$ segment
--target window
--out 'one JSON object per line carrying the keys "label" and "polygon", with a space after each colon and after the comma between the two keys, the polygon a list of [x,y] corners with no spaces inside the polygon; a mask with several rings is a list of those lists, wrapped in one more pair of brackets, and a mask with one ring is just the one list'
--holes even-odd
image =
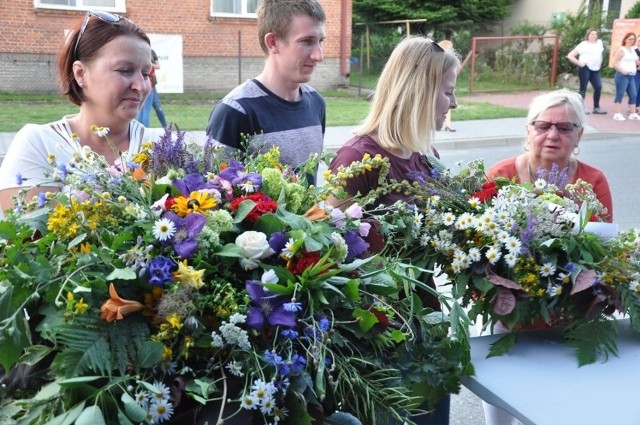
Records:
{"label": "window", "polygon": [[212,0],[212,6],[211,8],[213,17],[214,16],[243,17],[255,17],[255,13],[258,5],[258,0]]}
{"label": "window", "polygon": [[84,10],[96,9],[114,12],[119,12],[123,13],[126,12],[126,0],[34,0],[34,7],[38,8],[47,9]]}

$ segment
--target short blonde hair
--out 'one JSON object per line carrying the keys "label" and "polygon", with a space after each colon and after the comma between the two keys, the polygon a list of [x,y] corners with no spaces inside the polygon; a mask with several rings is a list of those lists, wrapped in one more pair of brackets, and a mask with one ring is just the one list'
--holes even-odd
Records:
{"label": "short blonde hair", "polygon": [[586,120],[584,102],[582,98],[578,93],[570,91],[566,89],[560,89],[543,94],[536,97],[531,102],[527,118],[527,125],[534,121],[543,113],[547,110],[553,107],[561,106],[565,107],[567,119],[573,123],[580,127],[584,127]]}
{"label": "short blonde hair", "polygon": [[431,143],[436,127],[435,104],[444,74],[453,68],[460,68],[460,56],[452,49],[443,49],[433,41],[423,36],[409,36],[401,41],[393,50],[379,78],[369,113],[363,121],[354,131],[356,135],[361,136],[373,134],[377,136],[381,146],[386,149],[404,149],[414,152],[428,153],[431,149]]}

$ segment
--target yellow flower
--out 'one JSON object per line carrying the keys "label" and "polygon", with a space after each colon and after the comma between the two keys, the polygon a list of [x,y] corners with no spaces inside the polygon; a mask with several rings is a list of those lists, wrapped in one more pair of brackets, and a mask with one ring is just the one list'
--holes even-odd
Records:
{"label": "yellow flower", "polygon": [[73,301],[74,299],[74,295],[70,292],[68,292],[66,296],[66,297],[68,301]]}
{"label": "yellow flower", "polygon": [[86,242],[81,244],[80,249],[81,253],[86,254],[90,254],[91,252],[91,247],[90,243]]}
{"label": "yellow flower", "polygon": [[190,194],[188,198],[183,196],[174,198],[176,203],[172,207],[173,211],[180,216],[183,217],[190,213],[203,213],[207,210],[216,207],[217,203],[216,199],[205,192],[195,191]]}
{"label": "yellow flower", "polygon": [[76,304],[75,307],[75,313],[78,314],[82,314],[86,312],[89,306],[88,305],[84,300],[82,297]]}
{"label": "yellow flower", "polygon": [[171,359],[173,355],[171,347],[163,346],[163,352],[162,356],[163,360],[169,360]]}
{"label": "yellow flower", "polygon": [[170,324],[172,328],[176,328],[176,329],[181,327],[181,321],[180,316],[176,313],[172,313],[167,317],[166,321]]}
{"label": "yellow flower", "polygon": [[200,289],[204,285],[204,281],[202,280],[205,270],[196,270],[192,267],[187,265],[187,260],[178,263],[178,270],[174,274],[174,278],[178,281],[194,289]]}

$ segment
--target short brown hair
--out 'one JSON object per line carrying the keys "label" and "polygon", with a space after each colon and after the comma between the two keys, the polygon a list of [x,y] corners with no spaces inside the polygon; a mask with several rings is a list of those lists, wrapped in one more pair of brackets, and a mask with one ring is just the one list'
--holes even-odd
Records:
{"label": "short brown hair", "polygon": [[150,45],[150,39],[144,31],[129,19],[123,17],[117,22],[106,22],[91,15],[79,43],[77,41],[80,29],[85,17],[77,21],[58,53],[58,68],[60,88],[62,94],[67,96],[75,105],[80,105],[84,99],[83,89],[79,86],[74,77],[73,64],[76,60],[90,62],[97,54],[100,48],[119,36],[133,36],[138,37]]}
{"label": "short brown hair", "polygon": [[268,49],[265,43],[264,39],[267,33],[274,33],[276,37],[281,39],[286,37],[289,31],[292,19],[296,16],[308,16],[322,23],[326,22],[326,15],[320,3],[316,0],[262,0],[257,11],[257,16],[259,43],[264,53],[268,53]]}
{"label": "short brown hair", "polygon": [[594,28],[590,28],[586,31],[584,39],[587,40],[588,40],[589,34],[595,31],[599,36],[599,30]]}

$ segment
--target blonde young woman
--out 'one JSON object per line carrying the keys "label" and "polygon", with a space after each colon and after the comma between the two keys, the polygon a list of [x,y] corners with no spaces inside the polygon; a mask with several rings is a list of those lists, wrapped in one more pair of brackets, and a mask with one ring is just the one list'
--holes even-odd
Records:
{"label": "blonde young woman", "polygon": [[[349,166],[352,162],[361,160],[366,153],[372,156],[379,154],[389,159],[390,167],[388,179],[410,180],[410,176],[419,173],[430,175],[432,165],[426,155],[435,153],[430,144],[435,131],[442,128],[449,110],[457,108],[454,92],[460,59],[453,49],[444,49],[433,41],[421,36],[412,36],[401,41],[394,50],[380,75],[369,113],[360,126],[354,130],[355,136],[339,149],[331,164],[331,170],[335,172],[341,166]],[[364,194],[378,188],[378,171],[373,171],[349,179],[345,188],[349,195],[354,196],[358,193]],[[418,425],[449,425],[449,396],[436,404],[435,413],[410,417]],[[379,197],[376,204],[391,205],[399,200],[410,202],[404,194],[395,192]],[[420,295],[425,305],[439,311],[441,307],[435,298],[425,293]],[[328,201],[335,206],[346,205],[341,201],[333,198]]]}
{"label": "blonde young woman", "polygon": [[613,59],[613,65],[616,71],[614,78],[616,89],[614,104],[615,113],[612,119],[623,122],[626,118],[622,113],[622,100],[626,91],[629,98],[628,107],[628,118],[632,120],[640,120],[640,116],[635,110],[637,91],[635,83],[635,76],[640,65],[640,59],[635,51],[636,35],[632,32],[628,32],[623,38],[621,47],[616,52]]}

